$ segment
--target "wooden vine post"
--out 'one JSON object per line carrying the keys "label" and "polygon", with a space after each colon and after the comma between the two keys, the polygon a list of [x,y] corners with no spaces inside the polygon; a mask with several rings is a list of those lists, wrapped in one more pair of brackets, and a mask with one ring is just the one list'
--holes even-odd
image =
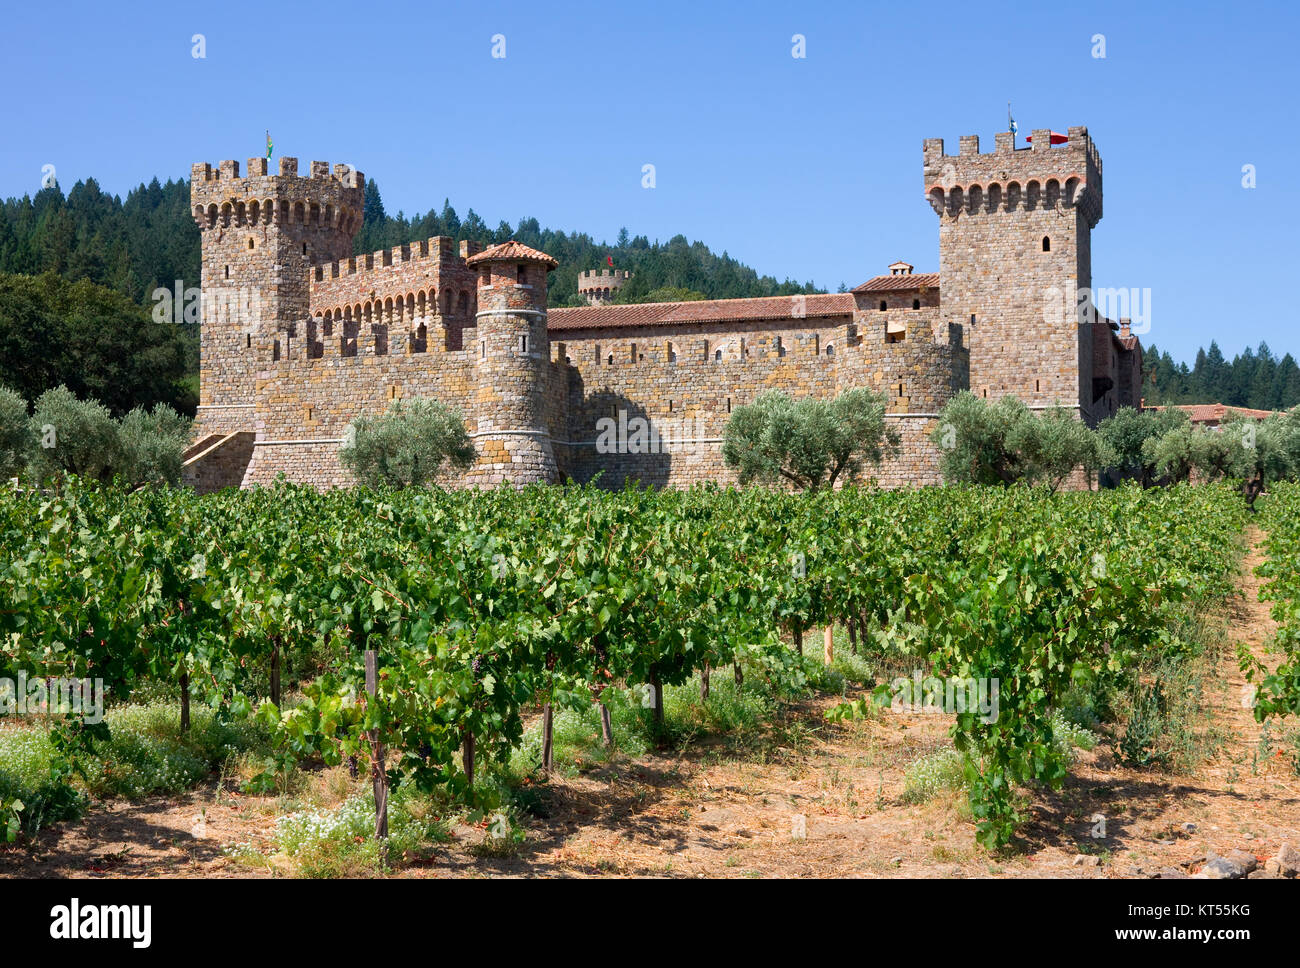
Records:
{"label": "wooden vine post", "polygon": [[463,738],[462,751],[463,766],[467,779],[468,788],[472,791],[474,782],[475,738],[473,731],[466,731]]}
{"label": "wooden vine post", "polygon": [[607,705],[602,702],[599,703],[603,748],[612,750],[614,746],[611,718],[611,714]]}
{"label": "wooden vine post", "polygon": [[[376,816],[375,836],[382,849],[388,837],[388,787],[385,762],[385,750],[380,738],[380,732],[377,728],[368,732],[368,738],[371,748],[371,766]],[[365,681],[366,691],[372,703],[377,699],[377,654],[375,650],[365,650]]]}
{"label": "wooden vine post", "polygon": [[833,655],[834,651],[833,638],[833,624],[829,624],[825,627],[824,634],[824,659],[825,665],[829,667],[833,664]]}
{"label": "wooden vine post", "polygon": [[553,769],[553,708],[552,703],[548,701],[543,706],[542,751],[542,768],[544,773],[549,776]]}
{"label": "wooden vine post", "polygon": [[188,671],[181,673],[180,680],[181,703],[180,710],[180,729],[182,733],[188,732],[190,728],[190,684]]}
{"label": "wooden vine post", "polygon": [[272,704],[278,708],[281,703],[281,652],[279,636],[272,636],[272,647],[270,659],[270,694]]}

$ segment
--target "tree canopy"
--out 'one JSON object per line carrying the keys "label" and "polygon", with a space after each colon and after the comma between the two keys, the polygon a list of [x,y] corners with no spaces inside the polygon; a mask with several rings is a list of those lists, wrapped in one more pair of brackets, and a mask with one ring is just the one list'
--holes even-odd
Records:
{"label": "tree canopy", "polygon": [[723,456],[727,465],[738,469],[740,482],[787,483],[812,491],[857,479],[866,464],[876,465],[899,446],[899,434],[885,419],[885,398],[866,389],[852,389],[831,400],[810,397],[797,400],[778,390],[763,393],[751,404],[738,407],[731,415],[724,433]]}
{"label": "tree canopy", "polygon": [[346,442],[340,452],[340,460],[359,483],[400,488],[425,486],[434,482],[445,465],[462,469],[468,468],[474,461],[475,451],[460,414],[435,400],[418,398],[408,401],[394,400],[387,413],[377,416],[359,416],[349,426]]}
{"label": "tree canopy", "polygon": [[0,381],[30,400],[51,388],[64,385],[78,397],[93,397],[118,416],[137,406],[153,407],[161,403],[192,412],[195,402],[191,391],[181,384],[186,369],[185,345],[176,326],[155,322],[144,308],[122,295],[83,279],[73,283],[50,272],[40,276],[0,275]]}

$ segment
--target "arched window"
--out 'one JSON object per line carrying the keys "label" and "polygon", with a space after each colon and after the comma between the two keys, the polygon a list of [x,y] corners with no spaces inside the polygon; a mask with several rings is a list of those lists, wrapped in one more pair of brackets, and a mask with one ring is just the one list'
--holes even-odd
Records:
{"label": "arched window", "polygon": [[614,361],[614,357],[612,353],[607,356],[607,365],[613,365]]}
{"label": "arched window", "polygon": [[829,357],[834,355],[834,344],[827,344],[826,351],[826,355]]}
{"label": "arched window", "polygon": [[722,349],[716,349],[714,355],[714,362],[721,362],[723,357]]}
{"label": "arched window", "polygon": [[1042,240],[1042,252],[1050,252],[1050,237],[1044,236]]}

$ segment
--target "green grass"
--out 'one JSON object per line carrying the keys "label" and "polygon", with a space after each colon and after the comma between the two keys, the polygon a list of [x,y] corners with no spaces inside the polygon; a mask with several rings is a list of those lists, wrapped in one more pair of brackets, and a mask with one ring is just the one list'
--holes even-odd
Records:
{"label": "green grass", "polygon": [[76,817],[88,806],[87,794],[93,797],[137,799],[150,794],[179,792],[198,783],[234,755],[269,750],[269,737],[263,728],[251,721],[222,722],[206,707],[192,708],[190,732],[180,733],[178,703],[155,701],[140,705],[126,705],[107,710],[104,720],[111,738],[94,744],[93,752],[79,761],[82,773],[71,788],[50,784],[49,777],[56,753],[47,731],[39,721],[10,725],[0,731],[0,800],[20,799],[24,805],[21,817],[24,831],[30,834],[51,822]]}
{"label": "green grass", "polygon": [[919,758],[904,770],[904,791],[901,798],[903,803],[918,804],[936,798],[942,794],[967,789],[962,755],[951,747]]}
{"label": "green grass", "polygon": [[[571,777],[590,767],[609,764],[616,755],[638,758],[662,747],[684,750],[698,743],[720,741],[734,752],[754,747],[769,731],[780,729],[783,708],[815,693],[844,693],[847,683],[869,681],[866,659],[841,652],[830,669],[811,651],[800,660],[790,654],[788,666],[746,660],[743,664],[744,683],[737,687],[731,665],[712,670],[708,699],[701,698],[698,672],[684,684],[664,687],[664,721],[658,729],[638,690],[612,687],[603,694],[610,714],[615,751],[603,747],[598,705],[580,698],[574,708],[557,707],[553,716],[554,761],[557,773]],[[534,772],[541,763],[541,719],[526,731],[522,745],[513,753],[507,772],[516,780]]]}
{"label": "green grass", "polygon": [[[392,863],[431,844],[449,839],[447,819],[432,816],[432,801],[399,788],[389,802],[387,841],[382,845],[374,838],[375,810],[373,796],[367,793],[352,796],[334,809],[300,811],[278,818],[273,838],[276,849],[292,859],[296,874],[311,878],[336,878],[381,873],[389,869]],[[256,863],[260,858],[245,845],[229,849],[230,854],[248,863]]]}

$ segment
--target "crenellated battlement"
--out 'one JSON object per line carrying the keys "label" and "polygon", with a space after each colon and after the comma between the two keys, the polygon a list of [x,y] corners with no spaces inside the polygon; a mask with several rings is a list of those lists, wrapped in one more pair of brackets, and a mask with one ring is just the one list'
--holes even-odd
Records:
{"label": "crenellated battlement", "polygon": [[247,161],[247,174],[241,177],[239,162],[232,160],[222,161],[215,169],[209,162],[192,165],[191,192],[193,215],[201,230],[241,225],[289,223],[321,226],[352,234],[360,227],[363,208],[364,175],[348,164],[336,164],[331,172],[328,162],[312,161],[308,178],[299,176],[297,158],[281,157],[277,173],[272,174],[267,158],[252,158]]}
{"label": "crenellated battlement", "polygon": [[958,154],[946,154],[944,139],[925,139],[923,143],[923,178],[926,195],[937,214],[951,216],[988,214],[1041,208],[1078,207],[1093,228],[1102,216],[1102,162],[1085,126],[1071,126],[1066,144],[1052,146],[1050,129],[1035,129],[1031,146],[1015,148],[1015,135],[1009,131],[995,134],[995,151],[981,154],[979,135],[961,136]]}
{"label": "crenellated battlement", "polygon": [[466,258],[482,248],[479,243],[462,242],[459,253],[453,239],[446,236],[438,236],[424,240],[328,263],[316,264],[313,269],[313,281],[318,282],[347,276],[367,274],[410,263],[427,262],[442,264],[459,264],[463,266]]}
{"label": "crenellated battlement", "polygon": [[578,281],[578,293],[585,298],[590,305],[600,305],[605,303],[631,279],[631,271],[605,268],[596,270],[587,270],[580,273]]}
{"label": "crenellated battlement", "polygon": [[474,274],[465,261],[483,250],[480,242],[462,241],[457,245],[450,237],[440,236],[363,255],[317,264],[309,272],[309,296],[312,315],[327,322],[355,319],[361,325],[385,323],[399,329],[417,328],[423,323],[435,323],[431,316],[452,317],[460,321],[442,336],[450,338],[450,345],[458,348],[463,326],[472,326],[477,307]]}
{"label": "crenellated battlement", "polygon": [[[279,159],[277,172],[271,173],[268,159],[259,157],[249,159],[247,163],[248,173],[241,178],[239,161],[233,160],[224,160],[214,169],[210,163],[196,163],[192,165],[192,183],[227,182],[247,182],[251,179],[263,177],[301,178],[298,171],[299,161],[296,157],[284,156]],[[348,188],[364,189],[364,175],[353,167],[343,163],[336,164],[331,172],[329,162],[312,161],[310,165],[310,179],[317,180],[335,179]]]}

